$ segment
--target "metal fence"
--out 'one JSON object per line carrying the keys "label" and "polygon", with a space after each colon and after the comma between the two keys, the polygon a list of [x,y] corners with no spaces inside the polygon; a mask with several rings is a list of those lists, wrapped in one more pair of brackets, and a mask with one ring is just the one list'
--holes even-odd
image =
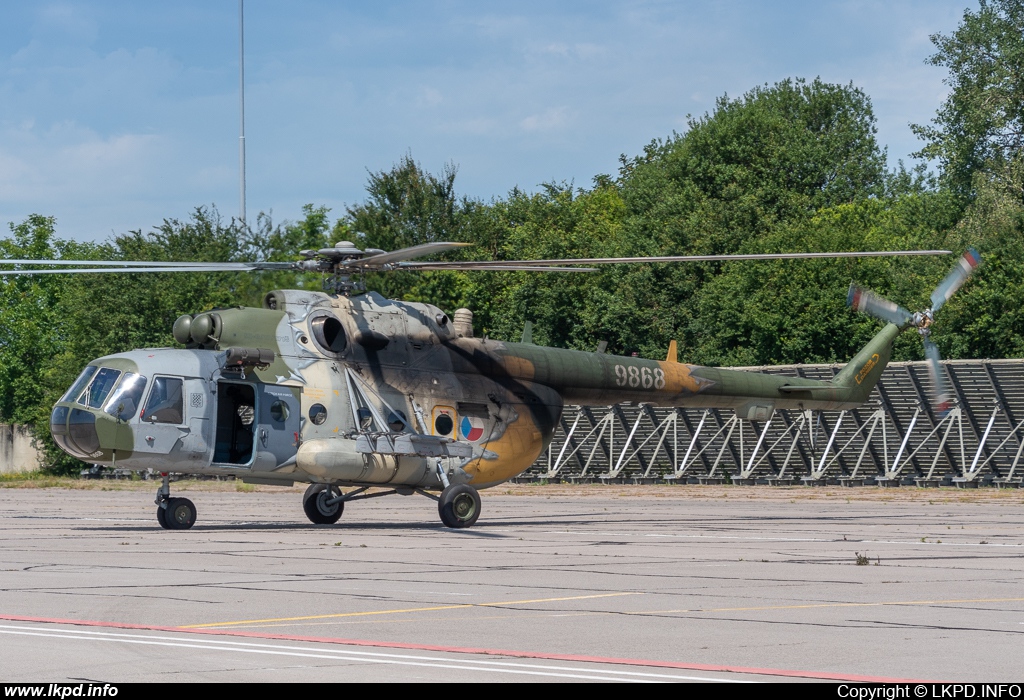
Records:
{"label": "metal fence", "polygon": [[[644,405],[619,405],[602,408],[567,406],[550,447],[523,477],[552,480],[672,481],[698,483],[811,483],[957,485],[1019,486],[1024,472],[1024,360],[953,360],[940,363],[955,396],[952,409],[944,415],[937,414],[929,402],[930,381],[926,362],[890,363],[868,402],[858,409],[839,412],[777,410],[769,421],[741,421],[729,410],[655,408]],[[829,380],[843,365],[796,365],[744,369],[766,373]]]}

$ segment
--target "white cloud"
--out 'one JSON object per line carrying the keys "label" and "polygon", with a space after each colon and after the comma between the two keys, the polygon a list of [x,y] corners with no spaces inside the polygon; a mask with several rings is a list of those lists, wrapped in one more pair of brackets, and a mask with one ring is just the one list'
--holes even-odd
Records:
{"label": "white cloud", "polygon": [[70,3],[54,3],[44,5],[37,15],[40,28],[44,31],[62,34],[66,37],[84,41],[93,41],[98,33],[98,26],[96,20],[87,14],[87,9]]}
{"label": "white cloud", "polygon": [[417,106],[422,107],[434,107],[441,104],[444,100],[442,93],[436,89],[428,86],[424,86],[419,89],[416,101]]}
{"label": "white cloud", "polygon": [[548,109],[541,113],[528,116],[521,120],[519,124],[522,129],[529,132],[546,131],[551,131],[561,129],[567,126],[571,122],[570,110],[565,106]]}
{"label": "white cloud", "polygon": [[139,178],[161,154],[161,138],[150,134],[126,134],[104,137],[87,128],[72,122],[63,122],[43,131],[35,128],[6,130],[0,133],[0,153],[4,166],[0,171],[0,197],[9,201],[23,199],[35,200],[41,203],[55,198],[103,193],[112,186],[137,192],[147,186]]}
{"label": "white cloud", "polygon": [[77,221],[66,213],[71,209],[81,211],[90,207],[103,207],[116,201],[125,210],[135,208],[138,202],[159,197],[160,167],[168,161],[168,145],[166,139],[154,134],[122,134],[105,137],[74,122],[63,122],[45,130],[30,128],[0,130],[0,200],[6,221],[21,221],[30,213],[58,214],[71,237],[92,237],[97,226],[102,229],[117,222]]}
{"label": "white cloud", "polygon": [[589,42],[570,43],[558,42],[529,45],[526,51],[526,56],[537,57],[554,57],[569,60],[589,60],[606,55],[607,47],[601,44]]}

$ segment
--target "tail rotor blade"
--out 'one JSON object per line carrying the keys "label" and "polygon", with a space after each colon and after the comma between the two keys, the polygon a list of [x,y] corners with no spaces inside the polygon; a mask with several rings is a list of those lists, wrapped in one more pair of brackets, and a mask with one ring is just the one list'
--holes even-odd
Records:
{"label": "tail rotor blade", "polygon": [[924,351],[928,362],[934,394],[934,409],[941,414],[948,412],[951,406],[951,398],[942,368],[939,363],[940,355],[938,348],[928,337],[924,337]]}
{"label": "tail rotor blade", "polygon": [[849,307],[877,318],[901,326],[906,325],[914,317],[909,311],[898,305],[864,288],[851,283],[847,301]]}
{"label": "tail rotor blade", "polygon": [[955,266],[942,282],[935,289],[931,295],[931,309],[936,312],[961,287],[980,264],[981,259],[976,250],[970,249],[960,258]]}

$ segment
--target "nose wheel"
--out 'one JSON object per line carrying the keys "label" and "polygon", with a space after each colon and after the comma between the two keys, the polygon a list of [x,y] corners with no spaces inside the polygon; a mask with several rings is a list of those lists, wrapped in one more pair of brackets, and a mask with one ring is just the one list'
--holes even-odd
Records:
{"label": "nose wheel", "polygon": [[445,526],[452,528],[466,528],[472,526],[478,519],[481,509],[481,500],[477,490],[467,484],[458,484],[446,487],[442,492],[438,503],[439,515]]}
{"label": "nose wheel", "polygon": [[158,506],[157,513],[157,519],[162,528],[175,530],[190,529],[194,524],[197,517],[197,510],[192,501],[186,498],[169,498],[165,505]]}
{"label": "nose wheel", "polygon": [[189,529],[195,524],[197,517],[197,510],[192,501],[186,498],[171,498],[169,492],[169,475],[164,472],[162,486],[158,489],[156,498],[157,510],[157,521],[163,529],[180,530]]}

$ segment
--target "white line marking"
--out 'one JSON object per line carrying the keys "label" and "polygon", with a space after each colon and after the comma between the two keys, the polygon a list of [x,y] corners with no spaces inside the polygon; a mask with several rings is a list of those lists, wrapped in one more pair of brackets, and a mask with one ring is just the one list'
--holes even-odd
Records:
{"label": "white line marking", "polygon": [[[150,645],[330,659],[401,665],[422,666],[506,673],[629,682],[656,682],[660,680],[687,680],[713,682],[746,683],[752,681],[643,672],[608,670],[592,671],[582,667],[554,666],[531,663],[452,658],[376,652],[243,642],[107,632],[92,630],[74,630],[62,629],[49,631],[36,627],[0,625],[0,634],[7,634],[95,641],[120,642]],[[570,673],[556,673],[563,670]]]}

